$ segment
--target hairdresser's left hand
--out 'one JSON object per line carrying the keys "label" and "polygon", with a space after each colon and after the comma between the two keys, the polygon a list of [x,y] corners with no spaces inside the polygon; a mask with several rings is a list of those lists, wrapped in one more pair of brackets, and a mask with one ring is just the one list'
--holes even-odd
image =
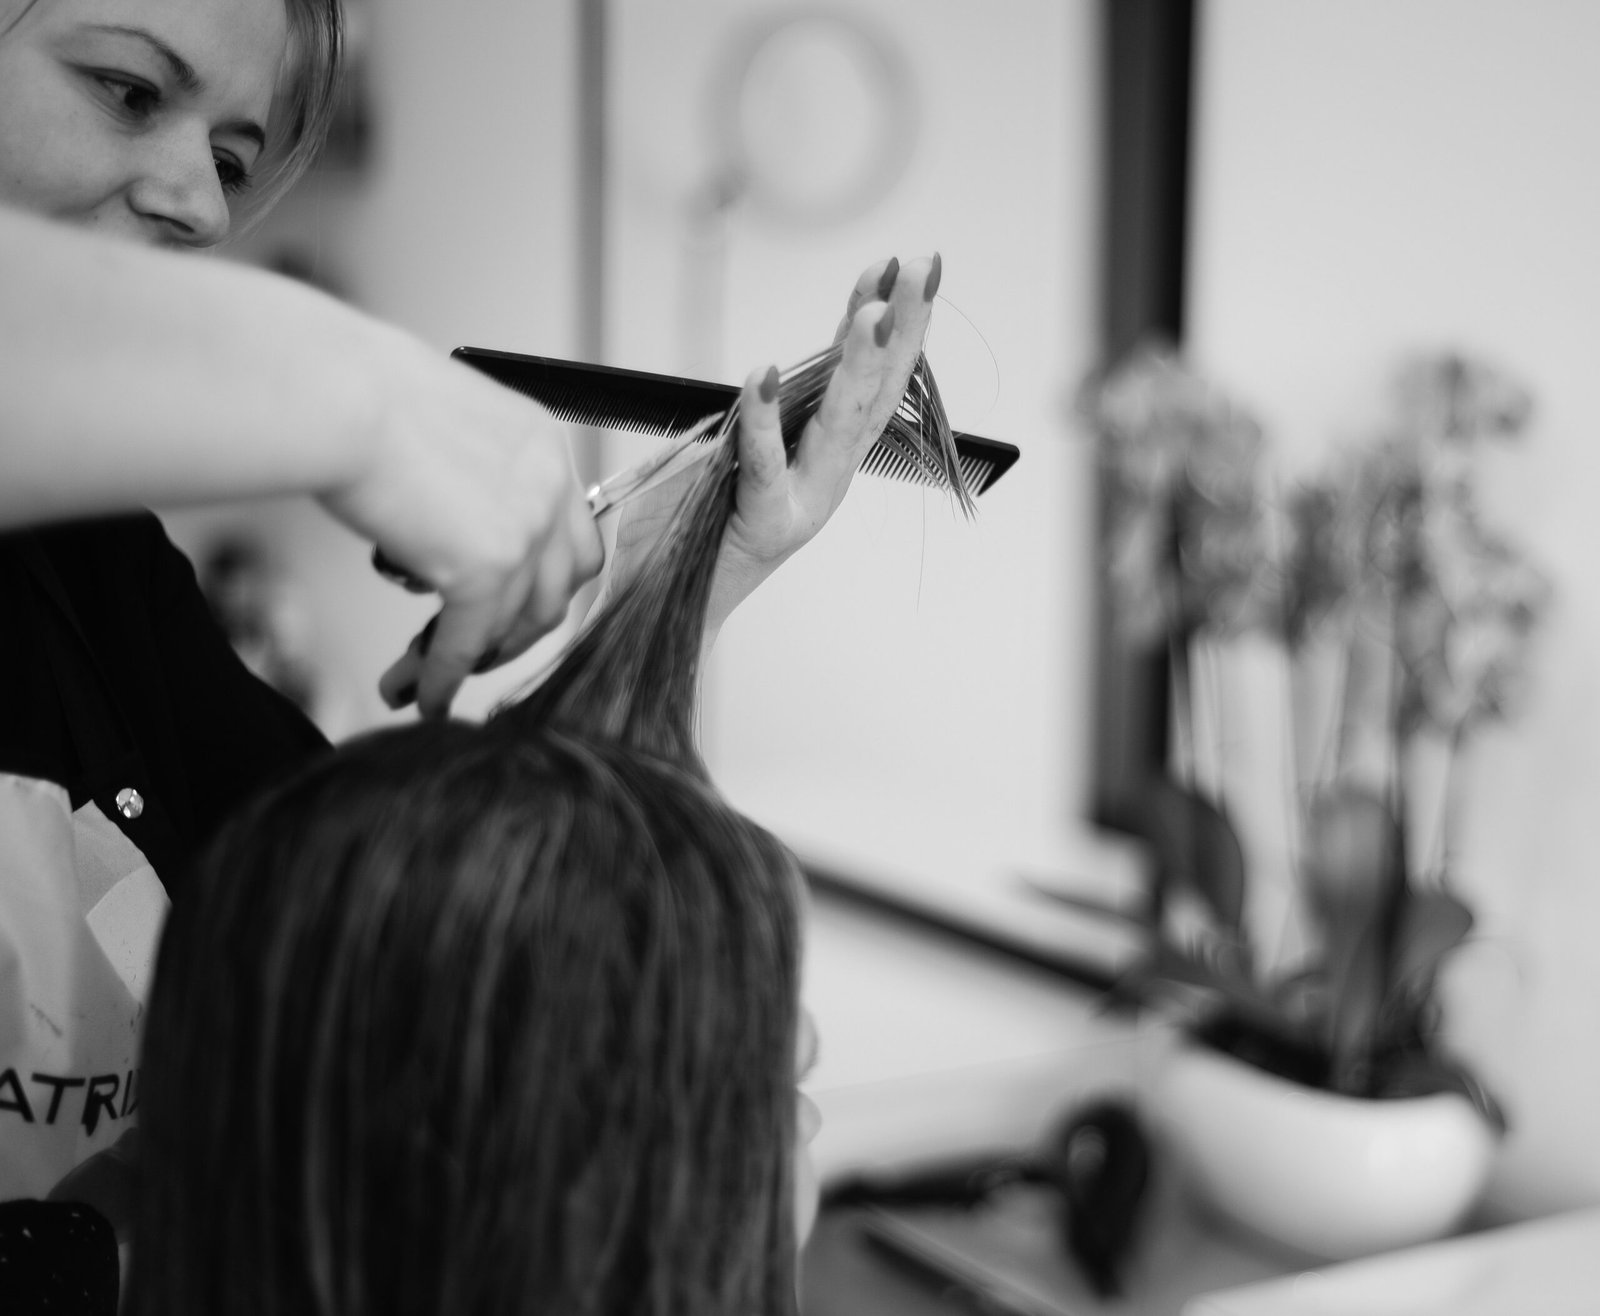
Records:
{"label": "hairdresser's left hand", "polygon": [[[754,372],[745,381],[740,404],[739,467],[735,509],[724,534],[707,614],[706,641],[708,645],[731,612],[788,557],[817,534],[841,502],[857,469],[902,399],[924,339],[942,268],[938,255],[901,264],[893,258],[870,265],[856,281],[834,340],[843,342],[843,354],[818,409],[803,432],[790,462],[781,437],[776,367]],[[612,589],[645,559],[683,492],[664,488],[660,494],[628,509],[611,557],[608,589]]]}
{"label": "hairdresser's left hand", "polygon": [[724,536],[708,611],[708,640],[734,608],[794,552],[814,536],[837,509],[862,461],[901,401],[923,344],[942,267],[938,255],[900,264],[892,259],[869,266],[855,283],[836,337],[844,342],[843,355],[818,410],[804,430],[790,463],[781,440],[778,404],[762,396],[762,379],[777,380],[766,372],[754,373],[745,383],[738,440],[740,467],[735,509]]}

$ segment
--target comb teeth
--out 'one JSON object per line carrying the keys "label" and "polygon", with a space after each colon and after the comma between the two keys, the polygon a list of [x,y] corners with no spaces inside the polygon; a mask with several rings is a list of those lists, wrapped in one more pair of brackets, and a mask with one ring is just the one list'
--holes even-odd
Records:
{"label": "comb teeth", "polygon": [[[880,444],[870,450],[860,469],[865,473],[900,480],[935,485],[941,483],[935,476],[901,452]],[[962,454],[956,459],[964,482],[976,495],[984,492],[1001,473],[992,460],[976,454]]]}
{"label": "comb teeth", "polygon": [[[459,347],[451,354],[532,400],[563,422],[659,436],[679,436],[738,402],[739,390],[730,385],[481,348]],[[973,497],[988,490],[1019,457],[1016,446],[948,429],[941,400],[925,358],[919,358],[905,397],[859,468],[870,474],[949,490],[970,515]],[[836,345],[786,370],[781,381],[783,439],[792,450],[819,403],[841,349]],[[949,436],[952,452],[937,440],[941,431]],[[706,441],[716,436],[716,427],[709,427],[701,437]]]}
{"label": "comb teeth", "polygon": [[567,380],[554,376],[534,376],[511,370],[488,369],[487,374],[534,401],[562,421],[654,435],[668,435],[686,431],[727,406],[726,400],[705,399],[711,403],[700,410],[688,397],[677,402],[661,394],[630,389],[608,382],[605,389],[597,389],[593,380],[576,377]]}
{"label": "comb teeth", "polygon": [[860,469],[866,473],[925,484],[933,483],[931,476],[908,460],[904,455],[889,448],[875,446],[867,455]]}

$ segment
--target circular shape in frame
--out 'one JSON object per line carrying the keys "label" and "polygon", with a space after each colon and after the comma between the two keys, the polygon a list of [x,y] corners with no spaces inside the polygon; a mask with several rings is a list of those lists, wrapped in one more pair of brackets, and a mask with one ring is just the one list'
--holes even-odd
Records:
{"label": "circular shape in frame", "polygon": [[819,225],[848,221],[868,211],[893,189],[908,167],[917,136],[918,107],[910,64],[892,40],[846,12],[805,7],[781,10],[738,28],[714,71],[710,109],[719,165],[731,196],[746,195],[763,211],[794,224]]}

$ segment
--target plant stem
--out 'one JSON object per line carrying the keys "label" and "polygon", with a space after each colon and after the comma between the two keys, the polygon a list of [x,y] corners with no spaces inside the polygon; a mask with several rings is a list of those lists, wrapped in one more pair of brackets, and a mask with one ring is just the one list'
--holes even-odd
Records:
{"label": "plant stem", "polygon": [[1457,806],[1456,777],[1466,733],[1466,719],[1464,718],[1453,727],[1449,738],[1440,791],[1439,819],[1432,851],[1436,861],[1431,871],[1437,878],[1439,885],[1445,885],[1454,867],[1454,855],[1451,848],[1451,838],[1457,835]]}
{"label": "plant stem", "polygon": [[1337,781],[1342,775],[1347,762],[1351,735],[1351,708],[1357,702],[1354,693],[1359,682],[1361,665],[1358,656],[1361,639],[1358,606],[1350,606],[1347,610],[1347,633],[1341,650],[1342,662],[1333,722],[1330,732],[1330,751],[1322,757],[1333,759],[1326,767],[1324,781],[1328,782]]}
{"label": "plant stem", "polygon": [[1193,790],[1195,783],[1195,773],[1197,737],[1193,708],[1192,669],[1190,654],[1191,630],[1185,626],[1172,635],[1169,642],[1169,657],[1173,698],[1173,720],[1184,732],[1180,744],[1183,751],[1182,760],[1177,766],[1181,784]]}

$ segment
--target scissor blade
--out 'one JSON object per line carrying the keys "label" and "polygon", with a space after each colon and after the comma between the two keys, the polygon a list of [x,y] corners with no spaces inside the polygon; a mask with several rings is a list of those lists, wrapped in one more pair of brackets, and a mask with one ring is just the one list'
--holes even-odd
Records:
{"label": "scissor blade", "polygon": [[716,449],[715,437],[707,437],[726,423],[725,414],[708,416],[692,429],[633,465],[613,475],[588,490],[588,499],[592,514],[598,518],[678,477],[695,466]]}

